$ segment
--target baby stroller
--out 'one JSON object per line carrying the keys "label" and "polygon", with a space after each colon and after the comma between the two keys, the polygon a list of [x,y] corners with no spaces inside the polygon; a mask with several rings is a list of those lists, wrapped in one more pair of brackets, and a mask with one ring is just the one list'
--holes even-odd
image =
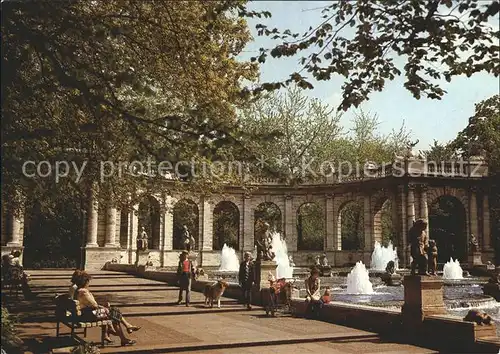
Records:
{"label": "baby stroller", "polygon": [[293,285],[295,281],[287,281],[285,277],[277,280],[269,279],[270,283],[269,292],[269,299],[265,307],[266,315],[275,316],[277,311],[281,311],[283,314],[290,313],[291,309],[291,300]]}

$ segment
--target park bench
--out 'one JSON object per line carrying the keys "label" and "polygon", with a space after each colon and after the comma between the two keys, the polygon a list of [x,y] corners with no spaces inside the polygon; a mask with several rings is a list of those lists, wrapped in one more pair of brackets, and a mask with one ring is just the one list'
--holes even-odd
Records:
{"label": "park bench", "polygon": [[23,277],[23,273],[21,267],[9,267],[6,269],[2,266],[2,288],[9,289],[9,293],[12,298],[13,293],[15,294],[15,298],[17,301],[19,297],[18,295],[22,285]]}
{"label": "park bench", "polygon": [[100,327],[101,329],[101,346],[104,346],[104,340],[106,333],[107,326],[112,324],[112,320],[100,320],[92,322],[81,320],[81,313],[78,300],[73,300],[64,295],[60,295],[55,298],[56,304],[56,319],[57,323],[56,332],[56,337],[59,337],[60,331],[60,324],[64,324],[71,329],[71,337],[81,343],[86,341],[80,337],[81,333],[77,333],[76,329],[83,329],[83,337],[87,337],[87,328]]}

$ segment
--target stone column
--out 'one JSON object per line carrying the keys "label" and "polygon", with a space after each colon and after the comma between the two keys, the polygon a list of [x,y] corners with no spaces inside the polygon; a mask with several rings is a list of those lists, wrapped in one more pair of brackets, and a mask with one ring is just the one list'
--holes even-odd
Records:
{"label": "stone column", "polygon": [[164,237],[163,250],[167,250],[169,251],[173,249],[173,206],[174,202],[172,196],[166,196],[164,203],[165,206],[164,211],[163,219]]}
{"label": "stone column", "polygon": [[326,216],[325,214],[326,220],[326,238],[325,251],[335,251],[335,237],[334,206],[334,196],[330,194],[326,195],[325,210]]}
{"label": "stone column", "polygon": [[129,216],[129,233],[130,248],[133,252],[137,250],[137,238],[139,230],[138,229],[138,218],[139,204],[137,204],[133,206]]}
{"label": "stone column", "polygon": [[[469,198],[469,210],[470,218],[469,216],[470,224],[470,234],[474,234],[475,237],[479,239],[480,235],[479,234],[478,221],[477,198],[477,189],[476,187],[472,187],[470,191]],[[468,235],[467,240],[467,244],[469,243],[470,239],[470,235]]]}
{"label": "stone column", "polygon": [[106,209],[106,220],[105,247],[116,247],[116,242],[115,238],[116,234],[116,223],[117,209],[114,207],[108,206]]}
{"label": "stone column", "polygon": [[415,194],[414,196],[415,185],[411,184],[408,184],[407,194],[407,198],[406,200],[407,204],[406,213],[406,217],[407,223],[405,232],[406,238],[404,239],[405,251],[405,261],[408,262],[409,258],[408,241],[408,232],[412,225],[415,220]]}
{"label": "stone column", "polygon": [[87,222],[88,222],[87,227],[87,242],[86,247],[98,247],[97,239],[98,231],[98,203],[96,198],[91,191],[90,193],[89,202],[88,201]]}
{"label": "stone column", "polygon": [[293,198],[290,194],[286,194],[284,201],[284,233],[288,251],[295,251],[297,248],[295,240],[296,240],[296,228],[294,228],[294,223],[293,202]]}
{"label": "stone column", "polygon": [[20,211],[20,215],[16,215],[12,214],[9,215],[11,222],[10,237],[7,243],[7,246],[15,247],[19,247],[22,246],[23,242],[23,236],[21,232],[23,228],[24,217],[23,216],[22,211]]}
{"label": "stone column", "polygon": [[373,246],[372,233],[372,229],[371,206],[370,195],[364,195],[364,209],[363,213],[364,231],[364,250],[367,251],[371,251]]}
{"label": "stone column", "polygon": [[428,213],[427,192],[427,186],[425,185],[421,185],[420,188],[420,216],[421,218],[426,220],[427,224],[427,229],[425,230],[428,235],[429,235],[429,222]]}
{"label": "stone column", "polygon": [[399,186],[397,192],[397,201],[398,199],[397,208],[397,224],[402,236],[400,246],[401,258],[400,265],[404,266],[409,264],[408,235],[407,213],[407,196],[405,192],[404,186]]}
{"label": "stone column", "polygon": [[334,250],[340,250],[342,249],[341,228],[341,223],[340,216],[341,218],[340,209],[340,198],[334,198],[333,218],[334,222],[334,240],[333,244]]}
{"label": "stone column", "polygon": [[242,251],[254,251],[254,221],[253,216],[252,200],[249,195],[245,195],[243,201],[243,244]]}
{"label": "stone column", "polygon": [[207,250],[209,251],[213,249],[213,221],[212,206],[210,202],[206,197],[202,197],[199,207],[200,214],[199,223],[199,231],[200,231],[197,250]]}
{"label": "stone column", "polygon": [[485,193],[483,196],[483,243],[481,246],[483,250],[491,250],[492,248],[493,241],[491,238],[491,226],[489,203],[489,199],[488,194]]}

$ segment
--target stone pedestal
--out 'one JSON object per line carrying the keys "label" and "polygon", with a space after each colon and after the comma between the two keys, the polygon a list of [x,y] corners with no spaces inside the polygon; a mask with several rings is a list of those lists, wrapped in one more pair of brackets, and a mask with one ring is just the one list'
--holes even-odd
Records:
{"label": "stone pedestal", "polygon": [[443,282],[441,278],[426,276],[414,275],[404,276],[403,282],[404,288],[404,304],[402,309],[403,321],[405,326],[417,326],[422,323],[425,316],[447,314],[443,299]]}
{"label": "stone pedestal", "polygon": [[149,251],[144,251],[138,250],[136,253],[136,260],[135,265],[136,267],[143,266],[147,266],[147,264],[149,260]]}
{"label": "stone pedestal", "polygon": [[473,252],[469,254],[468,258],[468,262],[470,267],[479,266],[483,264],[482,261],[481,252]]}
{"label": "stone pedestal", "polygon": [[256,262],[255,266],[257,279],[256,280],[256,284],[258,284],[260,289],[265,288],[269,288],[270,283],[269,282],[268,278],[269,274],[270,271],[275,278],[276,276],[277,263],[274,261],[259,261],[261,262]]}
{"label": "stone pedestal", "polygon": [[331,272],[332,274],[331,267],[329,266],[318,266],[320,272],[320,276],[325,277],[331,277]]}

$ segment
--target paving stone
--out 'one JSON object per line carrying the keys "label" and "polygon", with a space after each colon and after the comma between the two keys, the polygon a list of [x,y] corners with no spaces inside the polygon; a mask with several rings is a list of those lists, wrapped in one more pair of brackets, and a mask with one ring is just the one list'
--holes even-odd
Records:
{"label": "paving stone", "polygon": [[[272,318],[265,316],[265,311],[257,306],[249,312],[234,300],[222,298],[222,309],[204,307],[204,299],[201,293],[192,293],[192,306],[176,305],[178,293],[177,288],[161,282],[138,278],[118,273],[101,271],[93,273],[90,289],[95,295],[98,301],[109,301],[119,307],[129,322],[143,328],[138,332],[134,332],[130,337],[137,340],[137,345],[130,347],[120,347],[118,338],[115,338],[115,343],[102,349],[101,353],[119,353],[124,352],[145,353],[149,350],[173,352],[189,348],[191,353],[360,353],[432,353],[429,350],[410,345],[384,342],[376,334],[346,327],[323,322],[283,316]],[[22,301],[12,310],[20,315],[21,323],[19,327],[21,337],[26,340],[31,352],[38,353],[57,347],[68,346],[68,337],[55,339],[54,306],[52,300],[56,293],[64,293],[68,290],[71,271],[44,271],[31,271],[32,277],[31,285],[38,294],[37,303]],[[100,338],[100,328],[93,328],[88,330],[87,340],[98,342]],[[63,327],[62,332],[68,334],[70,330]]]}

